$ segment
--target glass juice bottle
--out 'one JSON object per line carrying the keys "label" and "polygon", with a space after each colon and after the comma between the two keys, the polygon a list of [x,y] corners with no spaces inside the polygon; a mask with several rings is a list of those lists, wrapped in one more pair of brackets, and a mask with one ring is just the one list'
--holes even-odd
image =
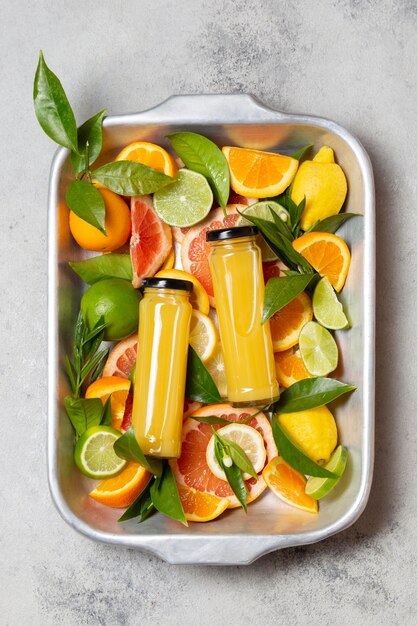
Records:
{"label": "glass juice bottle", "polygon": [[261,259],[261,251],[256,244],[257,228],[252,226],[238,227],[208,231],[205,236],[211,247],[209,261],[215,297],[228,391],[228,399],[235,407],[260,406],[271,403],[279,398],[279,388],[276,378],[274,357],[269,322],[261,324],[264,300],[264,282]]}
{"label": "glass juice bottle", "polygon": [[143,280],[144,296],[140,303],[137,364],[135,377],[132,421],[136,438],[143,452],[148,455],[164,458],[176,458],[180,456],[181,448],[181,438],[190,324],[192,308],[188,298],[193,287],[191,282],[184,280],[149,278]]}

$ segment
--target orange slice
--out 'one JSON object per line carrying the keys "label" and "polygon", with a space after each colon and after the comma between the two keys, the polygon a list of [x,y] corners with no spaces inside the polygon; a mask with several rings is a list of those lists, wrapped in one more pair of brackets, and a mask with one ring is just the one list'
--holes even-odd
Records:
{"label": "orange slice", "polygon": [[169,176],[175,177],[178,170],[178,168],[174,158],[164,149],[160,146],[149,142],[133,142],[127,146],[119,153],[114,161],[127,160],[135,161],[148,166],[161,172]]}
{"label": "orange slice", "polygon": [[262,475],[268,486],[276,496],[288,504],[311,513],[318,513],[318,502],[305,493],[306,480],[304,476],[289,466],[282,458],[278,456],[271,460],[263,470]]}
{"label": "orange slice", "polygon": [[276,352],[274,356],[275,358],[276,376],[278,381],[281,386],[287,388],[296,382],[297,382],[306,378],[311,378],[312,376],[305,367],[299,352],[298,350],[294,352],[292,348],[281,352]]}
{"label": "orange slice", "polygon": [[131,374],[133,367],[136,362],[138,337],[137,333],[134,333],[116,344],[116,346],[111,350],[103,370],[103,377],[116,376],[123,378],[129,378]]}
{"label": "orange slice", "polygon": [[89,493],[90,497],[104,505],[116,508],[121,508],[130,506],[143,490],[146,486],[151,478],[152,474],[137,463],[129,462],[124,470],[115,477],[102,481],[94,490]]}
{"label": "orange slice", "polygon": [[350,266],[350,251],[345,241],[335,234],[322,232],[311,232],[305,234],[293,241],[293,246],[312,266],[320,275],[328,278],[334,288],[338,293],[343,288]]}
{"label": "orange slice", "polygon": [[131,384],[130,380],[116,376],[109,376],[97,380],[88,386],[85,396],[87,398],[100,398],[103,404],[103,406],[111,393],[112,425],[113,428],[120,429],[123,419],[124,411],[127,398]]}
{"label": "orange slice", "polygon": [[297,344],[300,332],[305,323],[312,320],[313,316],[312,304],[310,298],[304,291],[297,296],[284,307],[270,318],[270,326],[274,352],[278,352],[287,350]]}
{"label": "orange slice", "polygon": [[226,146],[222,150],[229,164],[232,189],[239,194],[249,197],[263,198],[277,195],[283,192],[291,183],[296,173],[298,166],[298,160],[284,155],[256,150]]}
{"label": "orange slice", "polygon": [[193,290],[189,299],[193,308],[198,310],[207,315],[208,315],[210,307],[209,299],[206,291],[198,279],[192,274],[183,270],[175,269],[161,269],[156,275],[156,277],[178,279],[183,280],[187,280],[193,283]]}
{"label": "orange slice", "polygon": [[183,507],[186,520],[196,522],[205,522],[213,520],[226,510],[229,504],[229,499],[225,498],[220,498],[183,485],[179,485],[178,490],[181,501]]}

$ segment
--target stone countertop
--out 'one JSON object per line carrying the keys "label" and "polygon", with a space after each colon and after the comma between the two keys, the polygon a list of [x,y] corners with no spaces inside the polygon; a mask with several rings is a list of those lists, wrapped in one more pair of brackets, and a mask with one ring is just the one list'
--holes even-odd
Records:
{"label": "stone countertop", "polygon": [[[417,195],[415,147],[417,143],[416,103],[417,9],[413,0],[297,0],[213,0],[65,2],[61,0],[11,3],[0,0],[1,97],[0,102],[1,223],[0,272],[2,434],[0,622],[6,626],[41,625],[227,624],[367,624],[416,624],[417,588],[415,582],[417,559],[415,461],[417,452],[415,375]],[[55,512],[47,487],[45,460],[46,408],[46,201],[48,176],[54,146],[38,127],[30,98],[39,48],[43,49],[48,63],[62,80],[79,119],[85,119],[104,106],[110,114],[142,110],[175,93],[250,92],[273,108],[330,117],[357,135],[371,156],[375,174],[377,201],[377,346],[375,478],[369,504],[359,521],[348,531],[315,545],[270,554],[247,567],[175,567],[138,552],[95,543],[75,533]]]}

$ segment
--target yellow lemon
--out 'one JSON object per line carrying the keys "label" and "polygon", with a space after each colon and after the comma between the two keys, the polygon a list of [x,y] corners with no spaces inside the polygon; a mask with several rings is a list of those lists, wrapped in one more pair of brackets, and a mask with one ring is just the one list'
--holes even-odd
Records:
{"label": "yellow lemon", "polygon": [[293,413],[280,414],[278,417],[280,423],[293,441],[297,444],[304,454],[317,463],[321,464],[328,461],[337,444],[338,435],[335,421],[333,415],[326,406]]}

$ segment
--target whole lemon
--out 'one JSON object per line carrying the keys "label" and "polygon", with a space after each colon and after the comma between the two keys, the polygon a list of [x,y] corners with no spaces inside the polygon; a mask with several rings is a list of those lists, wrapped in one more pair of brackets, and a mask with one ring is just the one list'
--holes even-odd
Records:
{"label": "whole lemon", "polygon": [[338,437],[337,428],[333,415],[326,406],[324,406],[293,413],[280,414],[278,417],[280,423],[291,438],[299,447],[305,455],[317,463],[321,464],[327,462],[336,446]]}

